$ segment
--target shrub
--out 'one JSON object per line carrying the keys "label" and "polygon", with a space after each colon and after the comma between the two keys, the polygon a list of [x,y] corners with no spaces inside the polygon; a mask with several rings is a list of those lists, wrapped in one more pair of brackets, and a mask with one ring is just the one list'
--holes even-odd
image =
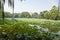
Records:
{"label": "shrub", "polygon": [[17,22],[15,23],[10,25],[6,24],[5,24],[1,26],[0,27],[0,40],[9,40],[7,39],[12,40],[54,40],[54,37],[57,35],[57,36],[59,35],[49,32],[46,32],[41,29],[39,29],[38,31],[37,26],[33,26],[33,27],[28,25],[28,23],[24,22]]}

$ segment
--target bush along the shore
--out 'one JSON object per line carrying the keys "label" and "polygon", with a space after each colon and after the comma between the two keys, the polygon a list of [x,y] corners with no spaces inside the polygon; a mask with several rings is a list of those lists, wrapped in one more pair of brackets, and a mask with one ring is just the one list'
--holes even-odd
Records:
{"label": "bush along the shore", "polygon": [[43,28],[39,27],[38,29],[38,25],[33,25],[26,23],[19,22],[21,23],[16,23],[12,25],[9,25],[5,24],[1,26],[0,27],[0,40],[59,40],[59,36],[58,33],[50,32],[48,29],[47,31]]}

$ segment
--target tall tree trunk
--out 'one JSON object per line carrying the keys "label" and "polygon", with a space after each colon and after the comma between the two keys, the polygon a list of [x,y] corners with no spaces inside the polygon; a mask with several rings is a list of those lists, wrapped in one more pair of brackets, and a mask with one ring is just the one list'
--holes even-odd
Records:
{"label": "tall tree trunk", "polygon": [[4,25],[4,4],[2,4],[2,15],[3,23]]}

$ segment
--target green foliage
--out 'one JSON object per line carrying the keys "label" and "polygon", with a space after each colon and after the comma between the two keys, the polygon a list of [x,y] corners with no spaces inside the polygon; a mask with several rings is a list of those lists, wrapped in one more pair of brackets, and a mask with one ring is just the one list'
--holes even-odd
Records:
{"label": "green foliage", "polygon": [[[54,33],[51,33],[51,32],[45,32],[45,31],[43,31],[42,29],[40,29],[38,31],[37,26],[33,26],[33,27],[32,26],[29,26],[29,24],[25,22],[22,21],[21,22],[16,22],[17,23],[11,24],[10,26],[9,24],[4,24],[4,25],[0,26],[0,39],[5,39],[5,40],[8,40],[9,39],[9,40],[54,40],[54,38],[55,36],[57,37],[58,35]],[[57,36],[56,36],[57,35]]]}
{"label": "green foliage", "polygon": [[40,19],[28,18],[30,19],[26,18],[17,18],[17,19],[19,22],[24,21],[22,22],[30,23],[36,25],[36,24],[41,26],[42,27],[47,28],[51,31],[57,32],[58,30],[59,32],[60,26],[60,20],[52,20]]}
{"label": "green foliage", "polygon": [[49,19],[50,15],[48,11],[46,10],[47,11],[40,12],[39,17],[40,18],[44,18],[42,19],[46,18],[44,19]]}
{"label": "green foliage", "polygon": [[[55,32],[59,31],[60,27],[60,21],[58,20],[50,20],[42,19],[38,19],[28,18],[30,19],[26,18],[17,18],[17,20],[16,18],[17,22],[23,22],[24,23],[25,22],[29,24],[40,25],[42,27],[47,28],[51,31]],[[8,17],[6,21],[6,18],[4,21],[5,21],[4,23],[10,25],[16,23],[15,20],[13,23],[13,20],[9,18]],[[0,20],[0,26],[2,24],[3,25],[3,20],[1,18]]]}
{"label": "green foliage", "polygon": [[60,12],[56,6],[54,6],[48,11],[49,10],[45,10],[39,13],[41,14],[36,13],[38,12],[31,13],[31,16],[29,12],[16,13],[12,14],[11,14],[7,12],[5,12],[5,16],[4,17],[8,18],[12,18],[14,14],[14,18],[34,18],[47,19],[56,20],[60,20]]}
{"label": "green foliage", "polygon": [[3,21],[1,17],[0,19],[0,25],[4,24],[3,23]]}
{"label": "green foliage", "polygon": [[18,13],[14,13],[14,18],[20,18],[20,14]]}
{"label": "green foliage", "polygon": [[1,8],[1,0],[0,2],[0,10]]}
{"label": "green foliage", "polygon": [[60,13],[57,7],[55,6],[54,6],[50,9],[52,10],[46,11],[47,10],[40,12],[39,17],[39,18],[48,19],[56,20],[60,19],[60,14],[59,16]]}
{"label": "green foliage", "polygon": [[8,12],[4,12],[4,17],[7,18],[12,18],[12,14]]}
{"label": "green foliage", "polygon": [[38,18],[38,13],[35,12],[32,14],[32,18]]}
{"label": "green foliage", "polygon": [[30,18],[32,16],[28,13],[30,12],[22,12],[20,15],[21,18]]}
{"label": "green foliage", "polygon": [[0,18],[2,18],[2,12],[0,8]]}

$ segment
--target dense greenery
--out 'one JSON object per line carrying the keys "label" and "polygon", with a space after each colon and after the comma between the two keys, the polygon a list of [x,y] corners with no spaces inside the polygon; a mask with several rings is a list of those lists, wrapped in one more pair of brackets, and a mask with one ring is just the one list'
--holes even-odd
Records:
{"label": "dense greenery", "polygon": [[21,21],[32,24],[36,25],[40,25],[42,27],[47,28],[52,31],[56,31],[55,32],[59,31],[60,27],[60,20],[50,20],[44,19],[40,19],[28,18],[17,18],[15,19],[19,20],[19,23]]}
{"label": "dense greenery", "polygon": [[[14,22],[14,25],[11,19],[7,20],[6,18],[5,20],[5,24],[4,25],[0,25],[0,40],[9,40],[7,39],[12,40],[54,40],[58,38],[58,40],[59,40],[59,36],[58,33],[55,33],[50,31],[46,31],[41,28],[39,30],[37,26],[36,25],[38,24],[36,24],[33,26],[28,25],[32,23],[22,21],[18,22],[20,21],[16,22]],[[56,37],[56,38],[55,39],[55,37]]]}
{"label": "dense greenery", "polygon": [[[9,4],[10,7],[12,7],[12,10],[13,10],[13,14],[10,13],[10,12],[4,12],[4,4],[3,3],[1,8],[1,1],[0,1],[0,40],[60,40],[59,37],[60,37],[60,32],[58,33],[59,30],[60,28],[60,21],[59,20],[60,20],[60,12],[56,6],[53,6],[49,11],[48,10],[42,11],[43,12],[37,13],[37,12],[34,12],[34,13],[29,13],[30,12],[14,13],[14,0],[13,0],[13,3],[11,3],[12,1],[10,1],[8,0]],[[11,19],[12,17],[17,19]],[[5,0],[2,1],[5,3]],[[35,18],[39,18],[39,19],[35,19]],[[49,19],[48,21],[47,19]],[[41,29],[40,27],[42,27]],[[38,26],[39,26],[39,29]],[[5,18],[7,18],[5,19]],[[5,21],[3,22],[3,21]],[[31,26],[31,25],[33,25]],[[46,29],[46,28],[48,28]],[[3,18],[3,19],[2,18]],[[51,20],[50,19],[51,19]],[[4,23],[4,24],[3,24]],[[48,29],[48,30],[47,30]]]}
{"label": "dense greenery", "polygon": [[12,14],[8,12],[5,12],[5,16],[3,17],[8,18],[12,18],[14,14],[15,19],[16,18],[34,18],[45,19],[58,20],[60,20],[60,12],[56,6],[53,6],[49,11],[47,10],[43,11],[39,13],[36,12],[32,13],[27,12],[17,13]]}
{"label": "dense greenery", "polygon": [[[38,25],[42,27],[47,28],[51,31],[57,32],[58,30],[59,32],[60,26],[60,21],[58,20],[50,20],[44,19],[40,19],[28,18],[16,18],[16,21],[12,22],[14,21],[10,18],[6,18],[9,20],[5,20],[5,24],[12,24],[10,23],[14,24],[14,22],[22,22],[20,21],[25,22],[29,24],[31,24]],[[2,18],[0,21],[1,21],[0,24],[2,24]]]}
{"label": "dense greenery", "polygon": [[42,11],[40,15],[41,18],[47,19],[51,19],[56,20],[60,19],[60,13],[57,7],[55,6],[53,6],[49,11],[45,10],[47,11]]}
{"label": "dense greenery", "polygon": [[[60,30],[60,20],[59,22],[60,18],[60,12],[56,6],[53,6],[49,11],[47,10],[43,11],[38,14],[37,12],[32,13],[26,12],[18,13],[14,13],[14,0],[8,0],[8,6],[12,8],[13,12],[12,13],[14,14],[12,14],[8,12],[4,12],[4,8],[5,0],[2,0],[1,1],[0,0],[0,40],[60,40],[60,32],[57,31],[60,31],[59,28]],[[40,18],[38,19],[33,19],[35,18]],[[1,3],[1,2],[2,1],[3,1],[3,3]],[[50,20],[51,18],[53,20]],[[13,18],[15,17],[16,19]],[[12,17],[13,19],[11,19]],[[48,18],[49,20],[47,20]],[[21,1],[22,1],[23,0],[21,0]],[[2,18],[3,18],[3,19],[2,20]]]}

